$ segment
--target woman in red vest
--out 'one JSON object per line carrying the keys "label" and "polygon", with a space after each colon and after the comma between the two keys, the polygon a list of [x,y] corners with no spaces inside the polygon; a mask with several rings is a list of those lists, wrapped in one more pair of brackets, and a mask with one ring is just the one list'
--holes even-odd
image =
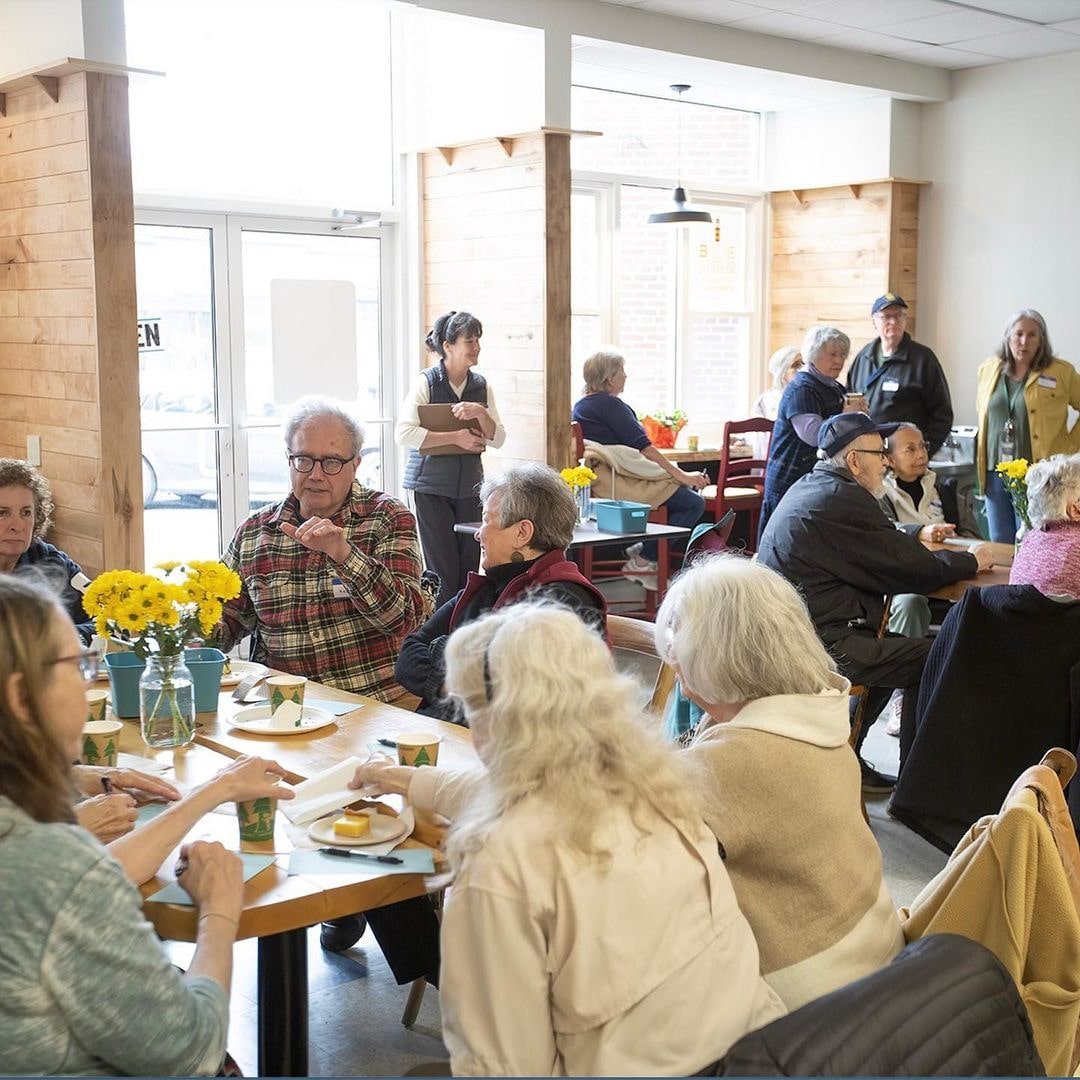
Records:
{"label": "woman in red vest", "polygon": [[458,720],[456,709],[443,693],[444,668],[443,654],[450,632],[490,610],[501,608],[524,597],[548,599],[565,605],[606,636],[606,598],[565,555],[577,520],[577,506],[567,484],[549,465],[531,463],[512,468],[483,484],[480,495],[483,508],[482,525],[477,536],[483,574],[469,573],[464,589],[440,607],[421,628],[406,638],[396,665],[395,678],[404,688],[424,699],[417,712],[447,720]]}

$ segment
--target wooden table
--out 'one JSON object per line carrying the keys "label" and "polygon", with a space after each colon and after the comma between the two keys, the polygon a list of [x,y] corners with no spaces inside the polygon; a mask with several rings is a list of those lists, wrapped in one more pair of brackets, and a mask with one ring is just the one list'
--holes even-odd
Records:
{"label": "wooden table", "polygon": [[[1014,547],[1010,544],[986,542],[994,552],[994,566],[988,571],[980,573],[971,578],[959,580],[928,594],[931,597],[958,602],[969,588],[979,588],[996,585],[1008,584],[1010,571],[1014,554]],[[924,542],[924,546],[931,550],[955,551],[962,550],[964,545],[957,543],[942,543]],[[972,540],[970,544],[979,543]]]}
{"label": "wooden table", "polygon": [[[291,876],[276,863],[246,882],[238,938],[258,938],[258,985],[259,1075],[307,1076],[308,1060],[307,927],[426,893],[423,875],[388,875],[343,881],[331,875]],[[468,729],[426,718],[385,703],[309,682],[308,691],[313,697],[356,702],[356,710],[338,717],[334,726],[295,736],[262,736],[230,729],[227,721],[241,706],[231,700],[231,688],[220,695],[218,713],[199,714],[195,745],[165,752],[149,750],[143,743],[137,722],[125,722],[120,749],[168,764],[177,782],[188,787],[211,777],[231,759],[246,753],[272,758],[286,769],[293,784],[354,754],[365,757],[372,741],[412,731],[437,731],[443,735],[439,763],[466,766],[476,762]],[[215,839],[246,851],[286,853],[292,849],[280,813],[273,842],[239,844],[235,815],[207,814],[189,834],[188,839]],[[144,913],[162,938],[194,942],[197,930],[197,911],[191,906],[155,903],[144,905]],[[176,852],[171,853],[155,877],[141,886],[144,899],[172,881]],[[413,838],[407,846],[420,846]]]}
{"label": "wooden table", "polygon": [[[660,453],[669,461],[680,464],[700,464],[719,463],[722,452],[720,448],[700,447],[696,452],[684,448],[660,449]],[[752,447],[744,442],[731,445],[729,452],[729,460],[751,459],[754,455]]]}
{"label": "wooden table", "polygon": [[[573,552],[584,576],[592,581],[593,565],[593,549],[598,546],[615,545],[625,545],[641,540],[658,540],[657,575],[657,602],[664,596],[670,573],[670,557],[668,542],[673,539],[690,536],[692,530],[684,527],[651,523],[646,523],[645,528],[639,531],[613,533],[599,530],[594,521],[576,526],[568,550]],[[480,523],[459,523],[454,526],[455,532],[476,535],[480,527]]]}

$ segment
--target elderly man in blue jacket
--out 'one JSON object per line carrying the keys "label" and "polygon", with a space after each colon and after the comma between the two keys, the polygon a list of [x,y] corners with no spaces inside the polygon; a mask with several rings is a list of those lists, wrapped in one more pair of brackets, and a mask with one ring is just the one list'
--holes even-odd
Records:
{"label": "elderly man in blue jacket", "polygon": [[[865,413],[843,413],[826,419],[818,431],[818,464],[787,491],[769,521],[759,544],[758,559],[784,576],[801,591],[816,630],[846,678],[869,688],[868,717],[877,717],[894,689],[905,690],[901,724],[901,765],[912,740],[917,689],[931,640],[879,633],[886,597],[899,593],[927,593],[992,567],[992,548],[978,543],[969,552],[930,551],[913,535],[896,529],[877,501],[885,471],[883,435],[891,434],[896,425],[878,425]],[[861,759],[865,791],[888,791],[896,782]],[[864,725],[855,752],[859,751],[868,725]]]}

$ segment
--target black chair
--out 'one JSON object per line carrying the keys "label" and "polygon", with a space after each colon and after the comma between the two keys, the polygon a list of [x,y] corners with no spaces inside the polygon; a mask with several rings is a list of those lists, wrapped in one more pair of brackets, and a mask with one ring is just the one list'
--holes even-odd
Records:
{"label": "black chair", "polygon": [[713,1070],[698,1075],[751,1076],[1045,1076],[1024,1004],[1008,971],[986,947],[956,934],[930,935],[905,947],[887,967],[820,998],[738,1040]]}

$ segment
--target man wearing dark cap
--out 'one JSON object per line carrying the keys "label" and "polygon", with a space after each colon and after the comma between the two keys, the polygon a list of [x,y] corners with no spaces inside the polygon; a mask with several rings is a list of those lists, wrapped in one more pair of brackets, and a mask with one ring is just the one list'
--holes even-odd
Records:
{"label": "man wearing dark cap", "polygon": [[949,435],[953,420],[953,412],[948,384],[938,359],[931,349],[913,340],[906,330],[908,304],[897,294],[888,292],[874,300],[871,313],[878,336],[858,353],[848,373],[848,391],[863,393],[870,415],[879,423],[909,421],[922,429],[931,459]]}
{"label": "man wearing dark cap", "polygon": [[[892,434],[895,424],[878,425],[865,413],[845,413],[826,418],[818,432],[819,462],[787,491],[770,519],[759,542],[758,560],[780,573],[800,590],[818,634],[846,678],[869,688],[866,717],[875,718],[896,688],[904,690],[901,724],[901,766],[911,745],[918,686],[931,640],[888,634],[878,639],[885,597],[901,593],[927,593],[992,567],[991,548],[976,543],[970,551],[929,551],[914,535],[896,529],[876,500],[885,472],[883,435]],[[864,791],[889,791],[896,779],[880,773],[862,759]],[[870,722],[860,731],[857,753]]]}

